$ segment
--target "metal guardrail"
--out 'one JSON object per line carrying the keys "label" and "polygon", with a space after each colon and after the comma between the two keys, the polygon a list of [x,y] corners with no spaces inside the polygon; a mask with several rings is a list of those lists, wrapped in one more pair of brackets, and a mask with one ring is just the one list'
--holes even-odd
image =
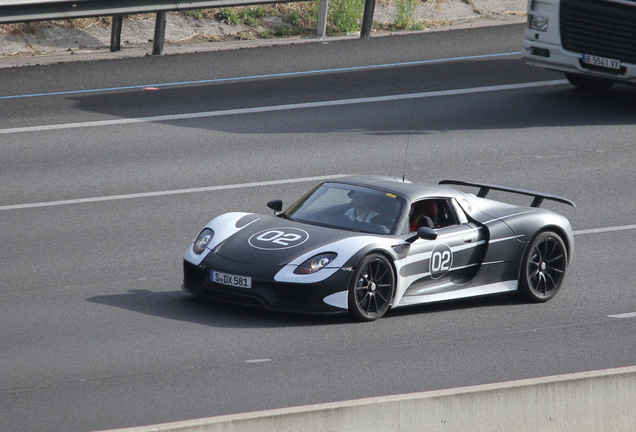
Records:
{"label": "metal guardrail", "polygon": [[[157,13],[153,54],[161,54],[165,38],[166,12],[212,8],[218,8],[264,4],[298,2],[304,0],[190,0],[186,1],[174,0],[1,0],[0,5],[0,24],[69,19],[108,16],[113,16],[113,24],[111,34],[111,51],[120,51],[122,16],[128,14]],[[375,0],[366,0],[362,36],[367,38],[370,31]],[[328,0],[320,0],[317,36],[325,36]]]}

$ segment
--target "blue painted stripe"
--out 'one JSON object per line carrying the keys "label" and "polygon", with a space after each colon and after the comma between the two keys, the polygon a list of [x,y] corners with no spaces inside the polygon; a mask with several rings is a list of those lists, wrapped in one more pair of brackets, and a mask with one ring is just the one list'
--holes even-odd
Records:
{"label": "blue painted stripe", "polygon": [[258,79],[310,75],[314,74],[338,72],[375,69],[394,67],[419,65],[455,61],[479,59],[491,58],[516,55],[521,55],[521,52],[511,52],[507,53],[501,53],[469,56],[427,60],[386,64],[349,67],[307,71],[281,73],[277,74],[257,75],[241,77],[221,78],[178,82],[115,87],[94,89],[64,91],[40,93],[17,95],[0,96],[0,99],[13,99],[34,97],[92,93],[138,89],[142,89],[148,87],[168,87],[199,84],[204,84]]}

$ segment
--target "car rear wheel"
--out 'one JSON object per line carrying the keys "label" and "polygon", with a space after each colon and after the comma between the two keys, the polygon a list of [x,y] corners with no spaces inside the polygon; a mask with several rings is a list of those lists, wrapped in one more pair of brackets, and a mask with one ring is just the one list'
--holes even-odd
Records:
{"label": "car rear wheel", "polygon": [[373,321],[383,316],[390,306],[395,290],[395,276],[391,264],[387,258],[380,254],[370,254],[361,260],[355,271],[351,286],[349,290],[348,299],[349,312],[355,318],[361,321]]}
{"label": "car rear wheel", "polygon": [[521,294],[531,301],[536,302],[546,302],[556,295],[562,284],[568,263],[567,250],[563,241],[555,232],[547,231],[536,236],[531,243],[524,257],[522,264],[519,287]]}

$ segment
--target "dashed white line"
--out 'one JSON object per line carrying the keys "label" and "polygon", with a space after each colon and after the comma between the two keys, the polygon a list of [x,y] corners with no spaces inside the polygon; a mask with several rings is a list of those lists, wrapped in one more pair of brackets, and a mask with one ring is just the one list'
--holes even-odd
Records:
{"label": "dashed white line", "polygon": [[608,317],[613,318],[617,318],[621,319],[628,318],[636,318],[636,312],[632,312],[630,313],[624,313],[620,314],[608,315]]}
{"label": "dashed white line", "polygon": [[619,226],[600,228],[593,229],[579,230],[572,232],[576,235],[594,234],[599,233],[603,233],[617,231],[623,231],[627,230],[636,229],[636,224],[630,225]]}
{"label": "dashed white line", "polygon": [[86,198],[31,203],[0,206],[0,211],[47,207],[75,204],[89,203],[151,197],[174,195],[224,190],[277,185],[304,182],[322,181],[345,176],[342,174],[296,178],[257,182],[225,185],[173,190],[107,196]]}
{"label": "dashed white line", "polygon": [[[224,185],[172,190],[105,196],[43,202],[7,205],[0,206],[0,211],[16,210],[78,204],[101,202],[152,197],[176,195],[193,193],[218,191],[223,190],[247,188],[306,182],[321,181],[342,177],[347,174],[330,175],[296,178],[267,181]],[[580,230],[574,231],[573,235],[582,235],[631,230],[636,229],[636,224],[629,225]]]}

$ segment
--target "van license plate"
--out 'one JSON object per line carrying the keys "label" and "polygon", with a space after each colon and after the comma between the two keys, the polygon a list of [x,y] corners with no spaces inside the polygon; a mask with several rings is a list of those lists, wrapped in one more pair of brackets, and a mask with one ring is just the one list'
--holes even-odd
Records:
{"label": "van license plate", "polygon": [[621,66],[620,60],[602,57],[593,55],[583,54],[582,57],[582,63],[593,66],[602,67],[615,70],[620,70]]}

